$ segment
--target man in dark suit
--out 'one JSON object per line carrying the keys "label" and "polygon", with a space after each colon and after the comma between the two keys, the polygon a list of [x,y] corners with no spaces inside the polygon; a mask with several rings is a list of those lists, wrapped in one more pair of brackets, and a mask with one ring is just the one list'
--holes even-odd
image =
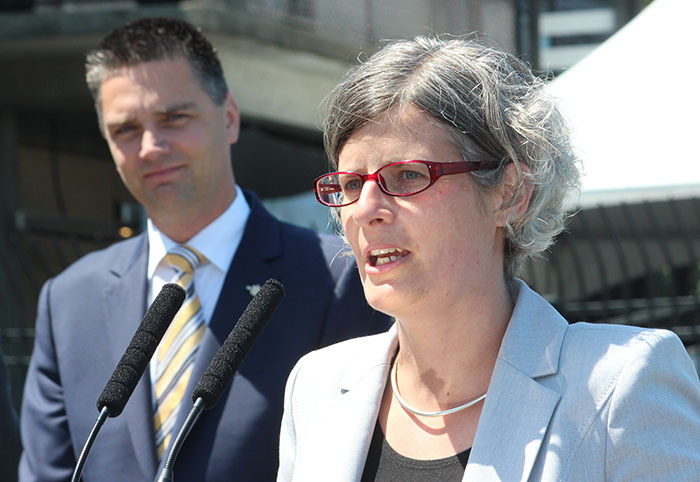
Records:
{"label": "man in dark suit", "polygon": [[[189,394],[258,286],[271,277],[282,281],[287,295],[235,376],[230,389],[213,410],[203,414],[189,436],[174,468],[179,481],[262,481],[275,479],[284,383],[295,361],[307,351],[339,340],[386,329],[386,318],[373,313],[366,304],[355,268],[345,257],[333,260],[341,244],[310,231],[279,222],[268,213],[255,196],[236,187],[230,159],[230,145],[238,140],[239,112],[226,86],[219,61],[211,44],[192,26],[183,22],[160,18],[139,20],[112,32],[87,58],[87,80],[94,97],[101,128],[125,185],[144,207],[149,218],[147,233],[82,258],[44,286],[39,299],[35,347],[25,386],[21,425],[24,451],[20,465],[20,481],[67,481],[97,415],[95,402],[150,303],[174,270],[165,254],[185,244],[205,259],[193,274],[204,323],[203,337],[197,342],[184,399],[175,406],[173,434],[177,433],[192,405]],[[85,481],[152,481],[164,461],[155,448],[154,417],[162,397],[154,396],[158,369],[153,362],[120,417],[108,420],[99,435],[84,470]]]}

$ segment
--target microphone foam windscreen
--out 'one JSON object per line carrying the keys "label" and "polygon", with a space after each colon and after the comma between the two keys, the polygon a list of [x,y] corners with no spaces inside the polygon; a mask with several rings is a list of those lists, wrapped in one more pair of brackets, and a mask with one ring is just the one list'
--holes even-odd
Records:
{"label": "microphone foam windscreen", "polygon": [[215,406],[248,352],[280,303],[285,293],[283,285],[277,280],[269,279],[255,295],[226,339],[214,357],[193,391],[192,400],[196,402],[197,398],[202,398],[205,403],[204,408],[208,410]]}
{"label": "microphone foam windscreen", "polygon": [[143,374],[168,327],[183,303],[186,296],[185,290],[177,284],[169,283],[164,285],[162,289],[148,310],[97,402],[97,407],[100,412],[104,406],[108,408],[110,417],[115,417],[121,414],[125,405],[133,392],[139,380]]}

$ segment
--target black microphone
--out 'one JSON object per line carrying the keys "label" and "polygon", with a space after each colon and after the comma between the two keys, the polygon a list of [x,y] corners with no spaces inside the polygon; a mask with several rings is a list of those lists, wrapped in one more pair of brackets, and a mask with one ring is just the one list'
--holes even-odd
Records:
{"label": "black microphone", "polygon": [[172,482],[174,478],[173,466],[176,458],[187,436],[198,419],[201,413],[205,409],[209,410],[215,406],[232,379],[242,362],[284,297],[285,291],[281,282],[270,278],[255,295],[222,345],[219,349],[193,391],[192,398],[194,405],[173,443],[157,482]]}
{"label": "black microphone", "polygon": [[97,402],[97,408],[100,413],[98,419],[87,440],[78,460],[71,482],[79,482],[89,452],[99,431],[107,418],[120,415],[149,363],[157,347],[164,335],[168,327],[185,300],[186,292],[181,286],[173,283],[166,283],[149,308],[126,350],[105,387]]}

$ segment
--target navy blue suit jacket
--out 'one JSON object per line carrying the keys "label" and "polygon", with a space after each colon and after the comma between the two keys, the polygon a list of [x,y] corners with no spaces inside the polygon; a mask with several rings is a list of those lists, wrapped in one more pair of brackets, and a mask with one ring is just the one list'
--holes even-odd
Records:
{"label": "navy blue suit jacket", "polygon": [[[242,240],[229,269],[219,299],[200,349],[186,393],[190,392],[252,297],[245,286],[264,283],[269,277],[281,280],[287,295],[236,374],[231,386],[214,409],[203,413],[188,438],[175,464],[175,477],[181,481],[274,481],[278,462],[277,452],[285,381],[294,363],[308,351],[346,338],[383,331],[389,326],[386,318],[367,307],[354,263],[347,257],[334,258],[341,243],[333,238],[275,220],[252,194],[245,193],[252,210]],[[39,300],[34,351],[25,386],[21,423],[24,451],[20,465],[20,481],[67,481],[98,414],[95,403],[146,311],[147,239],[144,234],[83,257],[43,287]],[[87,461],[83,476],[85,481],[151,481],[158,475],[151,410],[151,383],[147,372],[119,417],[106,420]],[[174,433],[178,431],[193,403],[187,398],[179,414]]]}

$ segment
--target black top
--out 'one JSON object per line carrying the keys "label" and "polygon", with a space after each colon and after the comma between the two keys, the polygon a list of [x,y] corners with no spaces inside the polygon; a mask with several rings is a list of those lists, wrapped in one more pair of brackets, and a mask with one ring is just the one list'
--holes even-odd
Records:
{"label": "black top", "polygon": [[394,451],[387,442],[382,431],[379,423],[377,423],[373,435],[362,478],[362,482],[433,482],[438,480],[442,482],[461,481],[469,458],[470,449],[453,456],[441,459],[431,460],[416,460],[401,455]]}

